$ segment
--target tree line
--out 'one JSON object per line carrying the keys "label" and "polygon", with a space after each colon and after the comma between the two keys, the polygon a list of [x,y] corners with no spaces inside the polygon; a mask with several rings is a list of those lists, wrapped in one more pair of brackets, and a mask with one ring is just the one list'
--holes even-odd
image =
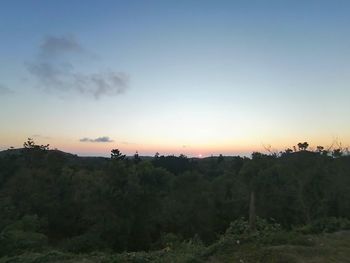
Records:
{"label": "tree line", "polygon": [[255,228],[256,216],[278,222],[286,229],[309,224],[320,218],[350,218],[350,158],[343,149],[326,150],[320,147],[313,151],[308,151],[308,143],[302,143],[293,149],[287,149],[283,152],[265,154],[256,152],[250,157],[230,157],[222,156],[199,159],[183,156],[162,156],[157,154],[152,158],[144,159],[137,154],[129,159],[117,149],[111,150],[111,158],[86,158],[48,149],[49,145],[37,145],[29,139],[21,150],[13,149],[0,156],[0,254],[10,254],[19,249],[29,247],[50,246],[74,252],[88,252],[96,250],[125,251],[152,250],[164,247],[164,238],[172,234],[181,240],[196,237],[206,244],[211,244],[228,228],[231,222],[243,217],[249,218],[251,231]]}

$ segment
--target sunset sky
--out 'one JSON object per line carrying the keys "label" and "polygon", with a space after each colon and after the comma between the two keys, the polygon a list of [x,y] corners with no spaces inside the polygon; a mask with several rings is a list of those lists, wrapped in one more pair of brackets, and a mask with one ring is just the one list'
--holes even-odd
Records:
{"label": "sunset sky", "polygon": [[81,1],[0,0],[0,150],[21,146],[29,136],[38,143],[81,155],[108,156],[112,148],[119,148],[123,153],[145,155],[182,153],[193,156],[248,154],[253,151],[262,151],[267,144],[279,150],[307,141],[312,145],[330,145],[335,139],[345,145],[350,145],[350,1],[303,1],[291,0],[241,1],[169,0]]}

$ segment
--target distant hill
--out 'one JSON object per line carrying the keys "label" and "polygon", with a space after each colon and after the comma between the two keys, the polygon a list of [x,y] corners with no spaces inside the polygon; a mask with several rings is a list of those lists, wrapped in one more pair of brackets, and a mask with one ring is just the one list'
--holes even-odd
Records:
{"label": "distant hill", "polygon": [[[15,148],[13,149],[9,149],[1,151],[0,152],[0,157],[8,155],[18,155],[22,154],[25,149],[26,148]],[[54,153],[62,155],[68,157],[77,157],[77,155],[65,152],[55,149],[53,150],[47,150],[51,153]]]}

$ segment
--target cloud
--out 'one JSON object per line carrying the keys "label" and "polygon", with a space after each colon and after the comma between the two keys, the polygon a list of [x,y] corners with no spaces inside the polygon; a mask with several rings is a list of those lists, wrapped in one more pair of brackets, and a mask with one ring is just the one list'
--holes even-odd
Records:
{"label": "cloud", "polygon": [[137,143],[129,142],[125,141],[122,141],[121,144],[128,145],[137,145]]}
{"label": "cloud", "polygon": [[47,36],[44,40],[42,44],[40,46],[40,54],[43,56],[56,56],[61,54],[70,53],[80,53],[84,51],[83,47],[81,45],[74,37],[75,36],[63,36],[59,37],[53,36]]}
{"label": "cloud", "polygon": [[128,87],[127,82],[128,84],[128,77],[126,74],[119,72],[103,72],[105,73],[85,74],[74,74],[72,79],[77,90],[82,94],[89,94],[93,95],[97,100],[102,96],[110,95],[110,96],[122,94],[126,91]]}
{"label": "cloud", "polygon": [[102,136],[104,137],[100,137],[93,139],[86,137],[79,140],[81,142],[89,142],[96,143],[94,142],[103,143],[109,143],[114,141],[112,140],[107,136]]}
{"label": "cloud", "polygon": [[74,67],[68,63],[62,64],[40,63],[31,63],[33,64],[26,63],[27,70],[37,79],[39,85],[49,91],[54,91],[63,92],[72,91],[84,95],[88,95],[93,96],[96,100],[104,96],[111,96],[123,94],[128,89],[128,77],[125,73],[111,71],[98,73],[88,74],[80,73],[74,71]]}
{"label": "cloud", "polygon": [[1,84],[0,85],[0,96],[3,95],[8,95],[13,93],[13,91],[5,86]]}
{"label": "cloud", "polygon": [[114,96],[122,94],[128,89],[129,78],[127,74],[111,70],[108,71],[88,73],[80,72],[73,63],[73,59],[68,58],[67,54],[77,54],[85,56],[86,53],[81,45],[72,37],[51,37],[46,38],[42,45],[40,47],[40,56],[33,62],[24,64],[28,71],[35,79],[40,87],[47,91],[60,93],[71,92],[94,97],[96,100],[104,96]]}
{"label": "cloud", "polygon": [[35,77],[36,77],[39,83],[48,89],[57,89],[59,90],[68,89],[64,87],[70,84],[68,83],[67,82],[67,75],[69,79],[69,68],[62,65],[54,65],[50,63],[40,62],[36,63],[27,63],[26,66],[28,71]]}

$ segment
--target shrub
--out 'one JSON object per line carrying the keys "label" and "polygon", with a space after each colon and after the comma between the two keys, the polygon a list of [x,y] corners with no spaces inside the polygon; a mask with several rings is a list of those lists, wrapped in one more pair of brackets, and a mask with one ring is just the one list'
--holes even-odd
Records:
{"label": "shrub", "polygon": [[248,221],[244,220],[244,218],[241,218],[232,222],[228,228],[225,233],[226,236],[232,236],[236,238],[239,243],[246,241],[254,241],[264,243],[269,243],[271,236],[281,231],[281,225],[277,223],[272,219],[270,219],[270,222],[264,219],[258,217],[256,223],[256,230],[251,232]]}
{"label": "shrub", "polygon": [[253,246],[258,246],[264,244],[269,244],[273,243],[277,233],[281,233],[281,226],[275,222],[271,218],[270,222],[266,220],[261,218],[257,218],[256,227],[255,231],[250,230],[248,221],[243,218],[240,218],[230,223],[230,225],[224,234],[220,238],[217,242],[207,248],[208,249],[204,252],[205,256],[211,255],[218,251],[222,252],[228,250],[232,250],[239,247],[241,245],[247,243],[252,243]]}
{"label": "shrub", "polygon": [[330,217],[326,218],[323,218],[315,220],[309,224],[299,228],[296,230],[304,234],[330,233],[335,232],[341,230],[346,230],[350,229],[350,220],[345,218],[341,218]]}
{"label": "shrub", "polygon": [[0,255],[11,255],[20,253],[26,250],[29,251],[39,251],[46,247],[48,242],[47,237],[43,234],[37,232],[40,226],[40,224],[37,215],[31,216],[27,215],[21,219],[5,227],[0,234]]}
{"label": "shrub", "polygon": [[103,249],[105,246],[104,242],[101,239],[99,235],[94,233],[88,232],[88,233],[70,238],[71,239],[67,239],[62,242],[61,247],[66,251],[74,253],[84,253]]}

